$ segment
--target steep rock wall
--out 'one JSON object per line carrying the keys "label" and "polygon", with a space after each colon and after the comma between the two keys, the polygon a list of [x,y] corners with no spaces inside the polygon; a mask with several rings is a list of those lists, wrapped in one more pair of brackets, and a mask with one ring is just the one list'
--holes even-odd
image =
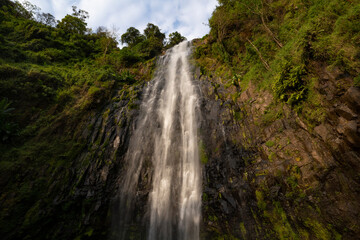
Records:
{"label": "steep rock wall", "polygon": [[[225,88],[220,78],[203,76],[198,68],[194,76],[199,79],[204,99],[202,108],[204,118],[202,124],[204,148],[208,158],[204,166],[204,180],[203,211],[204,233],[207,237],[216,236],[226,239],[341,239],[356,239],[359,234],[359,192],[360,188],[359,175],[360,160],[359,147],[359,117],[360,88],[346,85],[348,76],[335,69],[331,71],[322,66],[318,66],[320,80],[317,89],[322,95],[321,101],[326,110],[326,120],[318,126],[309,126],[302,116],[298,116],[288,105],[279,103],[277,109],[280,114],[268,112],[269,105],[274,103],[272,95],[265,91],[258,91],[252,83],[244,92],[236,86]],[[242,92],[237,99],[230,97],[234,92]],[[269,121],[268,116],[275,115]]]}

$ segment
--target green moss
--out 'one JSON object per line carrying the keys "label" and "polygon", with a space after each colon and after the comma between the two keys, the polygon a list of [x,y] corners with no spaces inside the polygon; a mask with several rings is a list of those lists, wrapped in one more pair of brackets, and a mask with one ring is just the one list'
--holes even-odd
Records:
{"label": "green moss", "polygon": [[267,169],[260,171],[256,172],[255,176],[258,177],[259,176],[263,176],[268,175],[268,170]]}
{"label": "green moss", "polygon": [[264,196],[262,191],[260,190],[256,190],[255,192],[257,203],[258,208],[262,210],[265,210],[266,208],[266,202],[264,200]]}
{"label": "green moss", "polygon": [[332,228],[331,229],[331,230],[335,240],[341,240],[342,239],[342,235],[337,232],[337,231]]}
{"label": "green moss", "polygon": [[300,238],[302,240],[308,240],[310,239],[310,235],[306,230],[302,229],[298,229]]}
{"label": "green moss", "polygon": [[243,239],[246,239],[246,232],[247,234],[246,229],[244,223],[245,222],[241,222],[240,225],[240,229],[242,236]]}
{"label": "green moss", "polygon": [[200,140],[199,145],[200,160],[202,164],[206,164],[208,163],[208,159],[204,143]]}
{"label": "green moss", "polygon": [[37,222],[40,218],[40,208],[41,210],[40,203],[42,201],[39,201],[31,207],[26,213],[25,218],[23,224],[24,226],[28,226]]}
{"label": "green moss", "polygon": [[209,215],[208,217],[209,221],[213,222],[217,222],[218,220],[218,218],[214,215]]}
{"label": "green moss", "polygon": [[359,87],[360,87],[360,75],[354,78],[354,86]]}
{"label": "green moss", "polygon": [[271,210],[264,211],[264,216],[268,218],[270,221],[272,225],[275,232],[279,239],[300,239],[299,237],[294,231],[288,220],[287,216],[280,204],[279,202],[273,202],[273,209]]}
{"label": "green moss", "polygon": [[86,232],[83,234],[89,237],[91,237],[94,231],[94,229],[92,228],[88,228]]}
{"label": "green moss", "polygon": [[105,151],[105,148],[109,146],[110,141],[109,137],[108,139],[107,137],[102,146],[103,151],[104,149]]}
{"label": "green moss", "polygon": [[331,234],[322,223],[318,222],[316,219],[312,218],[307,218],[304,223],[306,227],[310,228],[315,235],[317,239],[323,240],[327,240],[332,238]]}
{"label": "green moss", "polygon": [[129,105],[127,105],[129,110],[139,109],[140,106],[138,104],[137,105],[133,99],[131,99],[128,104]]}
{"label": "green moss", "polygon": [[274,146],[275,144],[275,142],[270,140],[268,140],[265,144],[266,146],[270,148]]}
{"label": "green moss", "polygon": [[262,124],[266,125],[265,126],[270,124],[278,119],[280,119],[284,116],[281,104],[277,104],[277,105],[272,104],[265,110],[263,115],[261,117]]}
{"label": "green moss", "polygon": [[108,109],[103,113],[103,117],[104,121],[106,121],[110,113],[110,109]]}
{"label": "green moss", "polygon": [[203,193],[202,196],[202,200],[205,202],[209,200],[209,198],[207,194],[205,193]]}
{"label": "green moss", "polygon": [[93,96],[94,95],[100,91],[102,90],[100,88],[95,86],[91,86],[88,91],[88,94]]}
{"label": "green moss", "polygon": [[275,154],[277,153],[271,152],[270,153],[268,157],[269,161],[272,162],[274,161],[277,155]]}
{"label": "green moss", "polygon": [[94,124],[89,124],[87,128],[90,132],[91,131],[94,129]]}
{"label": "green moss", "polygon": [[240,121],[244,118],[244,114],[242,112],[238,111],[233,111],[233,115],[235,120],[239,122]]}

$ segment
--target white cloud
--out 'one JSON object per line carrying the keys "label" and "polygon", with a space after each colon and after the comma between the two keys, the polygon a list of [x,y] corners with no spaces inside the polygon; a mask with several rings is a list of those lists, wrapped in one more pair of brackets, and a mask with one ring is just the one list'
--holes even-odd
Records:
{"label": "white cloud", "polygon": [[124,33],[126,29],[132,26],[138,28],[141,32],[146,26],[146,24],[150,22],[158,26],[164,32],[168,33],[178,31],[189,39],[191,39],[204,36],[209,30],[207,24],[209,18],[217,3],[217,0],[151,0],[149,1],[143,0],[53,0],[29,0],[34,4],[41,8],[43,12],[49,12],[59,19],[72,12],[71,6],[75,5],[84,10],[88,11],[90,16],[88,20],[88,25],[95,30],[99,26],[105,26],[109,28],[116,26],[119,30],[120,34]]}

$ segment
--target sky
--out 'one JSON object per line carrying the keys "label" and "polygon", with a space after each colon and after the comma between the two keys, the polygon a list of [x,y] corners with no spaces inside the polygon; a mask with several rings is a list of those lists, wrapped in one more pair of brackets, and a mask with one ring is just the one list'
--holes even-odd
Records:
{"label": "sky", "polygon": [[130,27],[134,27],[138,29],[142,32],[148,23],[152,23],[158,26],[164,32],[168,35],[170,32],[178,31],[189,40],[202,37],[209,32],[208,21],[217,4],[217,0],[124,0],[28,0],[33,4],[41,8],[41,12],[50,13],[58,20],[62,19],[67,14],[71,14],[73,5],[88,12],[90,17],[87,21],[89,27],[95,31],[99,26],[104,26],[110,29],[116,28],[120,36]]}

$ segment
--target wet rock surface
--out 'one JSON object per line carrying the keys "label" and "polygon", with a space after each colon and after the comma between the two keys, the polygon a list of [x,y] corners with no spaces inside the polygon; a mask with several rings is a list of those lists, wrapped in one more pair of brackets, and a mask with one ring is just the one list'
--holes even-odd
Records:
{"label": "wet rock surface", "polygon": [[[325,120],[320,124],[311,126],[300,116],[285,105],[281,105],[282,116],[270,122],[264,122],[264,115],[272,101],[272,95],[264,91],[259,93],[251,83],[247,90],[243,91],[236,102],[232,101],[229,96],[236,88],[224,89],[220,79],[201,76],[199,69],[194,74],[199,80],[203,97],[202,108],[203,120],[201,124],[202,135],[208,156],[208,161],[204,166],[203,230],[206,237],[218,236],[227,239],[338,239],[358,239],[360,232],[360,202],[360,179],[358,173],[360,169],[359,98],[360,88],[346,85],[348,75],[342,75],[337,71],[330,72],[325,67],[319,77],[325,80],[319,84],[318,91],[323,94],[322,105],[326,110]],[[237,111],[241,112],[241,117],[236,117]],[[343,85],[339,87],[341,81]]]}
{"label": "wet rock surface", "polygon": [[[334,96],[331,103],[326,100],[327,116],[325,121],[314,127],[309,126],[303,118],[295,113],[287,105],[282,105],[283,117],[267,123],[261,121],[263,115],[273,100],[271,94],[264,92],[257,92],[253,85],[241,94],[236,103],[227,97],[230,90],[216,84],[221,80],[201,76],[195,69],[195,81],[198,87],[200,119],[198,126],[200,139],[201,159],[203,166],[203,185],[201,239],[276,239],[280,238],[299,239],[337,239],[340,235],[344,239],[356,239],[359,234],[360,205],[358,201],[360,193],[360,179],[358,173],[360,169],[359,142],[359,109],[354,107],[359,88],[351,88],[341,91]],[[83,202],[88,198],[91,205],[82,219],[84,226],[89,226],[97,232],[102,231],[104,237],[111,235],[109,225],[118,210],[118,185],[121,177],[123,155],[126,151],[129,137],[136,123],[137,110],[128,110],[125,102],[114,104],[106,121],[100,117],[89,121],[98,127],[86,134],[93,144],[100,139],[100,146],[105,146],[104,150],[95,146],[97,158],[103,154],[104,159],[113,159],[111,164],[100,162],[90,165],[84,172],[83,181],[76,187],[75,195],[78,202]],[[130,228],[130,236],[136,239],[146,239],[146,207],[150,190],[149,178],[152,170],[150,163],[141,172],[134,205],[133,221]],[[94,154],[87,150],[82,154],[82,158]],[[324,100],[328,97],[325,90]]]}
{"label": "wet rock surface", "polygon": [[[235,122],[229,109],[223,106],[221,100],[216,100],[216,95],[223,90],[218,88],[216,93],[213,89],[215,88],[207,78],[199,82],[199,87],[201,95],[200,105],[201,117],[199,128],[205,157],[207,161],[203,163],[203,194],[202,217],[203,221],[202,232],[202,239],[214,239],[217,237],[224,237],[231,240],[231,236],[240,237],[245,237],[248,239],[255,239],[261,236],[261,227],[258,226],[252,214],[252,210],[256,211],[256,202],[251,200],[254,194],[249,184],[244,178],[245,166],[247,159],[253,159],[256,153],[250,149],[243,147],[237,138],[236,134],[239,130],[239,125]],[[241,223],[246,223],[246,231],[239,227]]]}
{"label": "wet rock surface", "polygon": [[[73,125],[70,119],[61,120],[59,132],[71,132],[72,138],[77,140],[77,145],[73,146],[76,154],[70,162],[68,160],[72,157],[65,154],[61,157],[70,164],[69,165],[56,168],[49,178],[46,174],[51,167],[46,165],[39,167],[39,173],[30,172],[26,173],[19,168],[19,173],[25,174],[23,179],[34,184],[28,188],[36,192],[36,180],[46,178],[49,183],[43,184],[49,188],[40,190],[47,194],[41,199],[26,199],[29,203],[23,207],[27,207],[25,221],[18,219],[18,231],[9,231],[3,235],[3,239],[105,239],[109,237],[113,211],[115,204],[112,204],[118,192],[119,173],[124,165],[123,159],[128,145],[129,137],[133,130],[138,110],[136,106],[140,103],[142,84],[129,89],[121,88],[114,90],[113,98],[103,105],[98,107],[86,115],[80,116]],[[2,206],[7,206],[11,214],[16,214],[17,206],[9,201],[17,197],[6,193],[1,200]],[[11,215],[1,217],[10,221],[14,219]],[[129,95],[124,97],[124,91]],[[35,179],[30,181],[26,178]]]}
{"label": "wet rock surface", "polygon": [[[264,115],[273,101],[272,95],[266,91],[260,92],[251,84],[235,101],[229,97],[232,92],[241,90],[235,86],[225,89],[219,79],[202,76],[199,69],[194,69],[194,76],[200,98],[198,105],[201,117],[198,124],[203,180],[201,239],[341,239],[358,239],[360,235],[360,155],[359,88],[346,85],[339,89],[336,85],[348,77],[323,69],[319,77],[324,80],[316,87],[323,96],[322,103],[326,111],[325,121],[310,127],[303,117],[296,114],[286,105],[279,106],[283,115],[272,121],[263,121]],[[102,239],[119,237],[113,231],[119,217],[119,185],[124,169],[124,156],[128,148],[129,140],[135,128],[141,96],[142,85],[130,90],[134,96],[128,96],[120,89],[107,104],[95,111],[79,124],[73,126],[74,135],[81,143],[81,150],[69,166],[54,171],[49,181],[48,200],[42,199],[29,206],[29,213],[37,217],[39,224],[22,227],[23,223],[19,223],[19,231],[4,234],[4,239],[23,239],[26,235],[30,239]],[[146,207],[151,186],[149,179],[152,173],[151,163],[146,163],[139,176],[132,223],[128,225],[132,239],[146,239],[146,221],[148,215]],[[38,173],[22,172],[17,177],[22,179],[31,174],[41,176],[50,166],[44,166]],[[10,192],[1,198],[2,206],[11,206],[9,202],[13,197]],[[12,177],[10,173],[0,178],[0,183],[3,187]],[[11,219],[10,215],[4,219]]]}

